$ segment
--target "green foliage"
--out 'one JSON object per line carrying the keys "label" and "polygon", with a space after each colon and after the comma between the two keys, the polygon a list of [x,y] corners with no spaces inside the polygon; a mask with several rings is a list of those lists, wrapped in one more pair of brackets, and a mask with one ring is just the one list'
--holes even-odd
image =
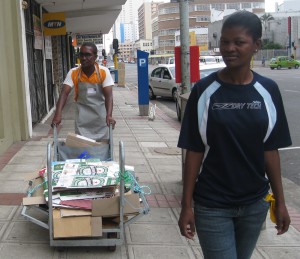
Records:
{"label": "green foliage", "polygon": [[278,43],[270,42],[265,44],[262,46],[262,49],[285,49],[285,47],[284,47]]}
{"label": "green foliage", "polygon": [[262,21],[263,27],[266,32],[267,29],[267,25],[269,21],[274,20],[274,18],[271,14],[267,13],[266,13],[260,17],[261,21]]}

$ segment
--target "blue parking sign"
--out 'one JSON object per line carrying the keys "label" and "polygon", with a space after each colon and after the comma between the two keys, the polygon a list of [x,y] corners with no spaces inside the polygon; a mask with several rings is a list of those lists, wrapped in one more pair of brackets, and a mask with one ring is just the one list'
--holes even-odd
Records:
{"label": "blue parking sign", "polygon": [[149,53],[139,50],[137,50],[137,56],[138,76],[138,104],[141,105],[149,105],[149,88],[148,69],[148,59]]}

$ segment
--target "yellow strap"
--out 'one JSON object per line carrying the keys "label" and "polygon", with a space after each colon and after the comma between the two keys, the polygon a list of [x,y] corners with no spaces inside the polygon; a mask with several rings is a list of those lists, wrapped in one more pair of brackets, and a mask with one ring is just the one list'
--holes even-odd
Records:
{"label": "yellow strap", "polygon": [[270,202],[270,218],[272,222],[276,224],[275,208],[275,199],[274,195],[269,193],[265,198],[266,201]]}

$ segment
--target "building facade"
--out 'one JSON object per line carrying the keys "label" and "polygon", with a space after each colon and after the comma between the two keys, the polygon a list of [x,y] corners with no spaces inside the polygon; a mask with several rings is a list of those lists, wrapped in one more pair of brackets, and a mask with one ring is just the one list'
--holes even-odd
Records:
{"label": "building facade", "polygon": [[119,44],[120,53],[119,53],[118,57],[124,61],[126,61],[131,62],[134,58],[134,43],[132,42],[127,42]]}
{"label": "building facade", "polygon": [[138,20],[138,8],[146,1],[144,0],[127,0],[125,4],[122,7],[122,9],[115,23],[115,33],[114,37],[119,39],[119,43],[124,43],[129,41],[132,42],[136,41],[139,37]]}
{"label": "building facade", "polygon": [[157,12],[158,4],[160,4],[156,2],[152,2],[150,3],[146,3],[142,4],[138,10],[138,21],[139,35],[139,39],[152,39],[152,26],[151,28],[152,18],[153,14]]}
{"label": "building facade", "polygon": [[[45,4],[43,0],[2,0],[0,11],[0,36],[1,40],[0,49],[1,58],[0,69],[0,156],[13,144],[20,141],[26,141],[33,136],[33,129],[54,112],[55,98],[69,69],[74,66],[75,57],[72,42],[72,33],[91,33],[94,25],[103,33],[107,33],[112,26],[120,11],[120,8],[127,0],[114,0],[112,4],[101,1],[87,1],[78,8],[71,0],[64,0],[63,6],[53,2]],[[45,36],[42,23],[44,13],[67,12],[71,15],[65,19],[67,34],[58,36]],[[95,15],[98,10],[106,11]]]}
{"label": "building facade", "polygon": [[[190,29],[199,28],[208,28],[208,25],[218,16],[223,18],[223,14],[232,11],[248,9],[256,13],[263,13],[264,9],[265,1],[263,0],[195,0],[190,2],[189,3],[189,25]],[[153,47],[156,55],[159,54],[170,54],[174,53],[175,39],[175,33],[180,30],[180,12],[178,3],[162,3],[158,5],[157,16],[153,14],[152,23],[152,29]],[[212,44],[208,42],[208,46],[212,48]],[[211,15],[215,13],[215,16]]]}

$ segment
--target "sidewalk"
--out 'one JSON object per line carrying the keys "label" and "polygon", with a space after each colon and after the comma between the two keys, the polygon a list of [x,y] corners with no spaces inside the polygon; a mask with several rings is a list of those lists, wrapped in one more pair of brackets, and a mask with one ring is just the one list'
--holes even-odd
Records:
{"label": "sidewalk", "polygon": [[[114,141],[114,159],[118,161],[118,151],[119,140],[124,141],[125,151],[125,164],[134,166],[140,185],[150,186],[152,193],[147,197],[151,210],[149,214],[140,218],[137,222],[130,224],[125,230],[125,244],[117,248],[115,252],[108,252],[105,247],[87,248],[71,248],[61,249],[49,247],[49,234],[47,230],[24,219],[20,214],[21,208],[20,204],[28,185],[23,179],[29,174],[42,168],[46,163],[46,147],[51,138],[51,116],[45,123],[37,125],[34,129],[34,137],[28,141],[14,144],[4,155],[0,156],[0,258],[7,259],[26,258],[86,258],[141,259],[148,258],[163,259],[167,258],[178,259],[194,259],[203,257],[196,237],[194,242],[187,240],[181,236],[177,225],[180,209],[180,198],[182,190],[181,175],[181,151],[176,147],[181,123],[169,117],[161,110],[157,108],[155,121],[151,121],[146,117],[139,116],[136,88],[130,86],[125,87],[114,87],[114,116],[117,122],[113,135]],[[300,210],[289,207],[292,219],[292,223],[289,232],[282,236],[277,236],[274,226],[267,218],[266,227],[262,232],[252,259],[276,259],[283,258],[294,259],[299,258],[300,250]],[[68,102],[64,110],[63,123],[58,137],[65,138],[68,132],[73,132],[74,128],[73,111],[72,103]],[[292,185],[295,191],[299,193],[300,187]],[[287,179],[283,179],[284,184],[290,183]]]}

